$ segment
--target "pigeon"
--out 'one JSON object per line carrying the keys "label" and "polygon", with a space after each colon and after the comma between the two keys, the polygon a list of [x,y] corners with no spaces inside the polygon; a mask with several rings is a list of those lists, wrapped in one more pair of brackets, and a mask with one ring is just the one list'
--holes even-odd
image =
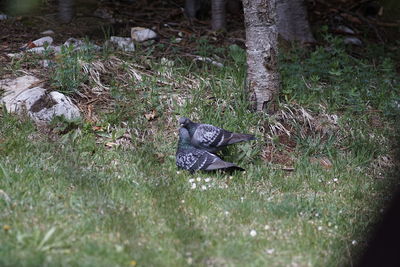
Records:
{"label": "pigeon", "polygon": [[201,149],[207,150],[208,152],[215,153],[222,149],[224,147],[228,145],[233,144],[244,141],[255,140],[255,136],[250,134],[233,133],[218,127],[211,125],[207,124],[195,123],[185,117],[179,118],[179,123],[182,127],[186,128],[189,132],[191,142],[194,147]]}
{"label": "pigeon", "polygon": [[223,161],[217,156],[203,149],[196,148],[192,145],[190,141],[190,137],[189,133],[187,129],[183,127],[179,129],[179,137],[178,146],[176,154],[176,164],[179,168],[187,170],[192,173],[198,170],[212,171],[213,170],[245,170],[232,163]]}

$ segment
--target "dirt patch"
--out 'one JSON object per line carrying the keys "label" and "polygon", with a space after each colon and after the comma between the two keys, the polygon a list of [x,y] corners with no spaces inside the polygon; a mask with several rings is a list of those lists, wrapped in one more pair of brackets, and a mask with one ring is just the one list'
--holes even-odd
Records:
{"label": "dirt patch", "polygon": [[30,111],[33,112],[38,112],[44,109],[48,109],[57,104],[57,103],[49,94],[45,93],[31,106]]}

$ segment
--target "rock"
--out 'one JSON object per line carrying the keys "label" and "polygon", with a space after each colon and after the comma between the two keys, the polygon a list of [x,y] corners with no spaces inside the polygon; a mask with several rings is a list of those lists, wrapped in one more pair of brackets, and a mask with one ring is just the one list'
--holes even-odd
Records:
{"label": "rock", "polygon": [[355,34],[354,30],[352,30],[352,29],[348,27],[343,25],[339,25],[335,30],[336,30],[336,32],[344,34],[348,34],[353,35]]}
{"label": "rock", "polygon": [[45,59],[47,60],[41,60],[40,59],[39,64],[45,68],[47,68],[55,64],[53,61],[49,60]]}
{"label": "rock", "polygon": [[[73,50],[75,51],[80,50],[84,48],[89,48],[89,45],[83,41],[82,40],[71,37],[65,41],[64,46],[73,46],[74,48]],[[101,49],[101,47],[94,44],[90,44],[90,46],[91,46],[97,51]],[[59,48],[60,50],[61,52],[61,48]],[[60,52],[55,51],[58,53]]]}
{"label": "rock", "polygon": [[211,64],[221,68],[224,66],[222,63],[216,61],[211,59],[211,58],[196,56],[194,59],[195,62],[198,61],[206,62],[211,63]]}
{"label": "rock", "polygon": [[362,46],[362,44],[363,44],[361,40],[355,37],[347,37],[344,39],[344,43],[347,44],[358,46]]}
{"label": "rock", "polygon": [[53,35],[54,33],[54,31],[52,30],[47,30],[40,33],[43,35]]}
{"label": "rock", "polygon": [[83,45],[85,43],[82,40],[71,37],[72,38],[67,39],[64,44],[65,46],[69,46],[71,45],[75,47],[78,47]]}
{"label": "rock", "polygon": [[67,119],[72,119],[80,117],[80,112],[76,105],[73,104],[70,98],[58,92],[54,91],[49,93],[43,88],[38,86],[32,87],[40,82],[40,80],[33,76],[23,76],[13,80],[11,79],[0,80],[0,87],[5,90],[4,96],[0,102],[4,103],[5,107],[9,113],[28,114],[35,122],[44,123],[50,122],[55,116],[63,116]]}
{"label": "rock", "polygon": [[43,37],[31,42],[29,42],[21,47],[21,50],[25,50],[34,48],[38,47],[42,47],[47,44],[47,45],[51,45],[53,41],[53,38],[49,36],[44,36],[46,37]]}
{"label": "rock", "polygon": [[150,29],[141,27],[135,27],[131,28],[131,36],[132,40],[139,42],[142,42],[147,40],[154,39],[158,37],[157,33]]}
{"label": "rock", "polygon": [[131,38],[127,37],[110,36],[110,42],[117,45],[119,48],[127,52],[131,52],[135,51],[135,46]]}
{"label": "rock", "polygon": [[0,13],[0,20],[4,20],[8,19],[8,16],[6,14]]}

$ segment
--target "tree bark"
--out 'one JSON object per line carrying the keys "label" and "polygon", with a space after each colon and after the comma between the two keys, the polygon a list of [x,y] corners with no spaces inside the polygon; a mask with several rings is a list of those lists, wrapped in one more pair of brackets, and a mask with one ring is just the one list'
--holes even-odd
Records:
{"label": "tree bark", "polygon": [[59,21],[62,23],[69,23],[71,22],[73,18],[75,13],[74,0],[58,0],[58,11]]}
{"label": "tree bark", "polygon": [[311,43],[315,42],[315,40],[311,32],[311,31],[307,16],[307,10],[305,5],[304,0],[276,0],[277,21],[277,25],[278,31],[282,38],[288,41],[299,41],[302,43]]}
{"label": "tree bark", "polygon": [[212,0],[211,6],[212,8],[212,30],[216,31],[225,28],[226,20],[226,1],[224,0]]}
{"label": "tree bark", "polygon": [[279,92],[280,84],[280,78],[277,67],[277,58],[278,54],[277,45],[277,39],[278,35],[276,23],[276,0],[243,0],[243,4],[245,21],[246,37],[247,59],[247,75],[246,88],[249,94],[253,110],[258,111],[266,111],[273,112],[275,109],[275,101]]}

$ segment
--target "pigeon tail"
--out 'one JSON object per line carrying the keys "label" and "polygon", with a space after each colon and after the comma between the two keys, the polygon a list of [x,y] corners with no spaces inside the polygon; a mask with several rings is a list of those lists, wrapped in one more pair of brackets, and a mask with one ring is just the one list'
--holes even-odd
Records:
{"label": "pigeon tail", "polygon": [[234,133],[230,139],[227,143],[227,145],[233,144],[237,143],[242,142],[253,140],[256,140],[255,136],[250,134],[242,134]]}

